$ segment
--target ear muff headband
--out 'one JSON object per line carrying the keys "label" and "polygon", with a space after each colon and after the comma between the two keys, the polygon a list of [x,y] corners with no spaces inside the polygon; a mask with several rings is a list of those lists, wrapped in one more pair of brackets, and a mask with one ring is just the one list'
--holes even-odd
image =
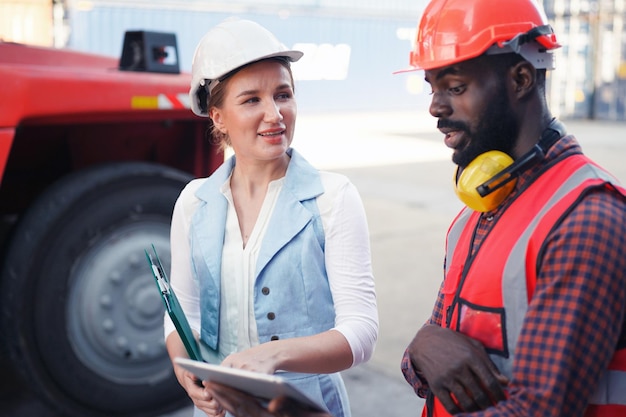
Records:
{"label": "ear muff headband", "polygon": [[[537,143],[531,150],[521,158],[514,162],[511,159],[511,164],[507,166],[501,171],[496,171],[495,175],[476,187],[477,192],[481,197],[485,197],[495,191],[499,189],[517,178],[517,175],[524,169],[532,164],[541,160],[545,155],[540,146]],[[499,151],[490,151],[494,153]]]}
{"label": "ear muff headband", "polygon": [[554,118],[544,131],[538,143],[534,145],[532,149],[520,158],[514,161],[509,155],[500,151],[491,151],[481,154],[467,165],[460,173],[458,167],[455,176],[455,192],[462,202],[475,211],[486,212],[493,210],[499,206],[514,188],[517,178],[521,172],[543,159],[548,149],[560,138],[566,134],[564,125]]}

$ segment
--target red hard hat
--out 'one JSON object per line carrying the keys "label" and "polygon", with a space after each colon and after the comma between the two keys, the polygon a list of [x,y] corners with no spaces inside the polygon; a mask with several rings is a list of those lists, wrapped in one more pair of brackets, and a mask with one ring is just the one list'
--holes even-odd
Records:
{"label": "red hard hat", "polygon": [[410,70],[426,70],[450,65],[476,57],[484,53],[491,54],[509,52],[519,53],[539,68],[554,69],[553,55],[548,51],[560,47],[545,15],[534,0],[431,0],[427,6],[418,25],[416,42],[410,54]]}

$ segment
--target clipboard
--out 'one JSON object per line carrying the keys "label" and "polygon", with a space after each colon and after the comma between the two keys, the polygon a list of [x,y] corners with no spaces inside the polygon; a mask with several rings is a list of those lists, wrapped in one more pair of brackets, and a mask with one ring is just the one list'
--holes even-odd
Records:
{"label": "clipboard", "polygon": [[276,374],[270,375],[241,369],[233,368],[196,361],[185,358],[175,357],[174,362],[192,373],[201,380],[215,382],[237,389],[260,399],[268,402],[272,399],[281,396],[286,396],[295,400],[307,407],[312,411],[323,412],[328,412],[327,407],[316,402],[286,379]]}
{"label": "clipboard", "polygon": [[145,253],[153,275],[165,306],[166,311],[174,324],[179,335],[190,358],[196,361],[203,361],[198,343],[195,338],[191,328],[175,294],[169,283],[167,276],[156,251],[154,245],[152,245],[152,250],[154,257],[145,249]]}

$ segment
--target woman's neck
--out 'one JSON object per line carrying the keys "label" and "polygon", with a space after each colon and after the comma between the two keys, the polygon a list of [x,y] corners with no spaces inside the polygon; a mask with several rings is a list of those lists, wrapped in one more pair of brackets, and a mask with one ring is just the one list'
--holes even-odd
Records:
{"label": "woman's neck", "polygon": [[290,158],[286,153],[282,157],[271,161],[260,161],[250,162],[237,159],[231,177],[231,190],[240,192],[250,196],[260,192],[264,195],[270,182],[284,177],[289,163]]}

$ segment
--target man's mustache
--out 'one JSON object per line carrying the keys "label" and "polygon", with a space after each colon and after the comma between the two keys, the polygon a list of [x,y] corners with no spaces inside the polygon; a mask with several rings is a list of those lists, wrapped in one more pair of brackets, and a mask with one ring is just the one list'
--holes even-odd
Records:
{"label": "man's mustache", "polygon": [[469,128],[465,123],[458,121],[443,119],[439,119],[437,123],[437,127],[438,129],[447,128],[464,131],[469,133]]}

